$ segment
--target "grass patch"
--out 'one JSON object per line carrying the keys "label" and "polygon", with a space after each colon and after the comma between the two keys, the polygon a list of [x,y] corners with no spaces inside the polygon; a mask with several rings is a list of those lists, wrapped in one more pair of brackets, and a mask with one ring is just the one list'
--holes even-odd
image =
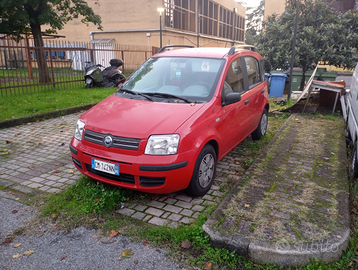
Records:
{"label": "grass patch", "polygon": [[281,111],[291,107],[296,101],[292,99],[288,100],[288,103],[286,98],[285,100],[278,99],[275,97],[271,97],[270,99],[269,97],[270,105],[270,111]]}
{"label": "grass patch", "polygon": [[107,211],[111,211],[120,207],[121,202],[125,202],[130,191],[112,186],[105,185],[105,184],[90,180],[90,179],[84,176],[78,180],[76,184],[71,186],[67,189],[57,195],[52,194],[46,199],[46,203],[42,211],[42,216],[48,216],[52,215],[53,218],[60,218],[64,220],[69,218],[76,221],[76,217],[87,216],[87,214],[101,214]]}
{"label": "grass patch", "polygon": [[92,88],[88,89],[84,88],[78,88],[62,90],[51,90],[44,92],[24,94],[24,95],[1,97],[0,102],[0,121],[8,120],[21,117],[63,109],[84,105],[96,103],[104,99],[115,92],[117,88]]}
{"label": "grass patch", "polygon": [[[3,69],[0,73],[0,78],[29,78],[29,73],[28,68],[18,68],[16,69]],[[53,71],[56,75],[56,73],[65,74],[72,74],[74,75],[81,74],[83,78],[84,71],[82,70],[75,70],[69,67],[53,67]],[[39,69],[37,68],[32,68],[33,75],[34,79],[39,77]],[[48,67],[48,71],[52,76],[52,71],[50,67]]]}

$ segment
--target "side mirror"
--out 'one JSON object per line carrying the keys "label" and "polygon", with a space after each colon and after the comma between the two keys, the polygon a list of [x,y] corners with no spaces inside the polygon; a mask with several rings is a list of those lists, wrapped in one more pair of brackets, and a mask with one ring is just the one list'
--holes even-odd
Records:
{"label": "side mirror", "polygon": [[231,92],[233,93],[228,93],[225,97],[225,104],[223,105],[227,105],[235,103],[241,101],[241,94],[236,92]]}

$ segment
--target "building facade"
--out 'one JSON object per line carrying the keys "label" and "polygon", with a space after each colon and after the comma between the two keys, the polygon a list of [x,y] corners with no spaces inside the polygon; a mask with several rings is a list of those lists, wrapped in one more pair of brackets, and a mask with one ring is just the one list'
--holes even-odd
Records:
{"label": "building facade", "polygon": [[[265,9],[264,16],[265,20],[268,16],[275,14],[282,14],[285,10],[285,6],[286,0],[265,0]],[[336,10],[342,12],[344,12],[351,9],[355,9],[358,13],[358,0],[323,0],[323,2],[327,2],[328,3]]]}
{"label": "building facade", "polygon": [[[99,43],[97,42],[124,44],[136,46],[159,47],[161,35],[163,46],[179,44],[184,45],[221,47],[244,43],[246,9],[234,0],[134,0],[123,0],[119,1],[113,0],[100,1],[94,0],[87,0],[88,4],[92,7],[95,13],[101,16],[102,21],[103,31],[98,30],[95,26],[91,24],[87,26],[78,19],[69,22],[58,34],[66,37],[66,40],[73,41],[87,41],[91,43]],[[160,14],[156,9],[164,7],[164,11]]]}

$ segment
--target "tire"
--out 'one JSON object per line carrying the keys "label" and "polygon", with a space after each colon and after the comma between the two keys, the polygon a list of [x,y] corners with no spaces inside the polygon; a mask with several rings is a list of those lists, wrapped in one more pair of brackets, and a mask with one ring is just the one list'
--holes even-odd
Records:
{"label": "tire", "polygon": [[350,134],[350,130],[349,129],[348,124],[347,122],[345,131],[346,135],[346,144],[348,145],[352,144],[352,138]]}
{"label": "tire", "polygon": [[208,192],[212,185],[215,177],[217,157],[214,148],[210,145],[205,145],[201,151],[196,161],[192,177],[186,192],[195,197],[202,196]]}
{"label": "tire", "polygon": [[266,109],[264,109],[262,115],[260,119],[259,125],[257,127],[251,134],[252,139],[254,140],[258,140],[262,138],[266,134],[268,121],[268,113]]}
{"label": "tire", "polygon": [[92,78],[86,78],[85,81],[85,87],[88,88],[92,88],[94,84],[94,82]]}
{"label": "tire", "polygon": [[351,161],[351,165],[353,177],[354,179],[358,178],[358,167],[357,150],[357,142],[355,142],[352,152]]}
{"label": "tire", "polygon": [[345,130],[346,140],[346,144],[348,145],[352,144],[352,139],[349,128],[348,121],[349,120],[347,116],[347,118]]}

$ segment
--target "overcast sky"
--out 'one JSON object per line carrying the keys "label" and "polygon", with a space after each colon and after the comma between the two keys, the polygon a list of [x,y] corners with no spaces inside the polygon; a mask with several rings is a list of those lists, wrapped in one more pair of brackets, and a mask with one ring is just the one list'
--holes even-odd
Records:
{"label": "overcast sky", "polygon": [[244,4],[245,7],[257,7],[259,4],[261,0],[243,0],[240,2],[245,2],[246,4],[246,5]]}

